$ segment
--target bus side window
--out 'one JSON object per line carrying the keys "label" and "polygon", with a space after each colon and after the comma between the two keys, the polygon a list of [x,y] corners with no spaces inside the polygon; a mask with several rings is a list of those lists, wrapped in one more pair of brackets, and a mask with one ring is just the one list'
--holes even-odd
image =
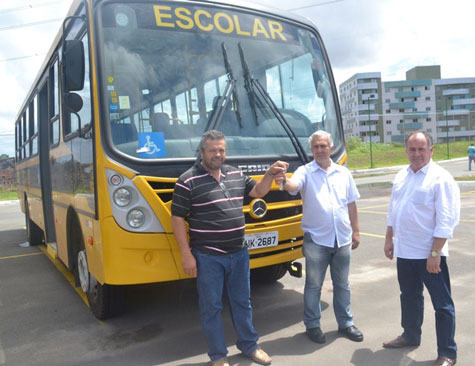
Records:
{"label": "bus side window", "polygon": [[32,138],[32,154],[35,155],[38,153],[38,134],[39,112],[39,99],[38,95],[35,95],[33,103],[33,116],[32,133],[33,137]]}
{"label": "bus side window", "polygon": [[29,140],[29,144],[30,156],[34,156],[37,152],[35,148],[35,122],[36,124],[35,117],[35,101],[36,95],[35,97],[29,104],[28,111],[27,109],[28,122]]}
{"label": "bus side window", "polygon": [[24,142],[25,154],[25,158],[29,158],[31,154],[30,147],[30,131],[29,127],[30,123],[30,115],[29,108],[28,105],[25,111],[23,120],[24,124]]}
{"label": "bus side window", "polygon": [[16,162],[19,162],[21,159],[21,155],[19,149],[21,137],[20,123],[17,119],[15,127],[15,144],[16,158]]}
{"label": "bus side window", "polygon": [[49,95],[49,104],[50,130],[50,144],[55,145],[59,143],[59,86],[58,59],[56,58],[50,70],[49,86],[50,90]]}

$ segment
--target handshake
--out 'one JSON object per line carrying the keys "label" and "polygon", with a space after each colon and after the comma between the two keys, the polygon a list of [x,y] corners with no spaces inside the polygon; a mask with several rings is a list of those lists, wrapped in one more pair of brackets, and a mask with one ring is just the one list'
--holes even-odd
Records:
{"label": "handshake", "polygon": [[280,189],[283,190],[284,186],[287,182],[286,175],[289,165],[287,162],[281,161],[277,161],[271,165],[268,170],[267,173],[274,178],[275,183],[280,186]]}

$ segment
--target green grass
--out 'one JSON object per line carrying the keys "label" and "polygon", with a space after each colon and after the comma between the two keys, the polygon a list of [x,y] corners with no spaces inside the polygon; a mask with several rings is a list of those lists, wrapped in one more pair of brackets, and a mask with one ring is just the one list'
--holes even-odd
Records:
{"label": "green grass", "polygon": [[[392,144],[372,143],[373,168],[403,165],[408,164],[407,158],[404,145]],[[365,143],[358,139],[352,138],[347,140],[348,161],[347,163],[350,170],[366,169],[370,167],[370,147],[369,143]],[[453,142],[449,144],[449,159],[467,157],[467,148],[470,142]],[[433,160],[438,161],[447,159],[447,144],[435,144],[434,149]]]}
{"label": "green grass", "polygon": [[16,190],[10,190],[0,189],[0,201],[10,200],[14,200],[18,199],[17,193]]}

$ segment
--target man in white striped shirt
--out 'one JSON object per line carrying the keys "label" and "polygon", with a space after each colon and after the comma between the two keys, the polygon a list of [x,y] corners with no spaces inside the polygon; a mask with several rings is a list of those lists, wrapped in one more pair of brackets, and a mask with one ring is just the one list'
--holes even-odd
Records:
{"label": "man in white striped shirt", "polygon": [[430,294],[435,313],[438,353],[435,365],[452,366],[456,363],[457,347],[454,339],[455,329],[455,311],[451,293],[450,279],[447,264],[448,246],[447,239],[452,237],[455,227],[459,224],[460,206],[460,192],[457,184],[447,171],[432,161],[433,146],[432,137],[424,131],[415,131],[406,138],[406,152],[410,163],[409,167],[401,170],[396,176],[393,186],[387,220],[387,229],[384,250],[386,256],[390,259],[397,257],[398,280],[401,292],[400,298],[401,304],[403,334],[392,340],[382,344],[384,348],[417,347],[420,343],[424,309],[423,289],[425,285]]}

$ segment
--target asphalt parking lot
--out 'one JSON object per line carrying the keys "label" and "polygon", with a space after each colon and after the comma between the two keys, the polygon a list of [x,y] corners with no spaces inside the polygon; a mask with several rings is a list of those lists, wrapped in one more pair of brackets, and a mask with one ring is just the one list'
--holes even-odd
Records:
{"label": "asphalt parking lot", "polygon": [[[201,331],[197,306],[197,296],[193,280],[127,288],[128,311],[117,318],[102,322],[96,320],[62,271],[37,247],[25,247],[24,218],[16,202],[0,206],[0,365],[22,366],[33,365],[49,366],[54,365],[175,365],[198,366],[207,365],[206,346]],[[326,332],[327,342],[321,345],[310,342],[304,333],[302,299],[304,280],[288,276],[271,285],[253,284],[252,291],[254,323],[260,335],[260,344],[273,358],[273,365],[329,365],[388,366],[431,365],[437,355],[433,310],[427,295],[422,345],[417,349],[387,350],[381,347],[382,342],[400,334],[399,292],[396,277],[395,261],[386,260],[383,253],[386,213],[390,191],[390,185],[360,187],[361,198],[358,202],[361,234],[361,245],[353,254],[351,275],[352,305],[356,325],[364,332],[365,340],[358,344],[339,336],[332,308],[332,288],[327,278],[322,296],[323,304],[322,329]],[[475,277],[475,250],[473,244],[475,228],[475,186],[461,186],[462,196],[461,222],[450,244],[451,255],[449,261],[457,318],[456,340],[459,347],[458,365],[472,365],[475,354],[472,337],[475,329],[473,314],[475,299],[473,288]],[[239,353],[234,344],[235,336],[227,310],[225,316],[226,335],[231,365],[247,366],[254,363]]]}

